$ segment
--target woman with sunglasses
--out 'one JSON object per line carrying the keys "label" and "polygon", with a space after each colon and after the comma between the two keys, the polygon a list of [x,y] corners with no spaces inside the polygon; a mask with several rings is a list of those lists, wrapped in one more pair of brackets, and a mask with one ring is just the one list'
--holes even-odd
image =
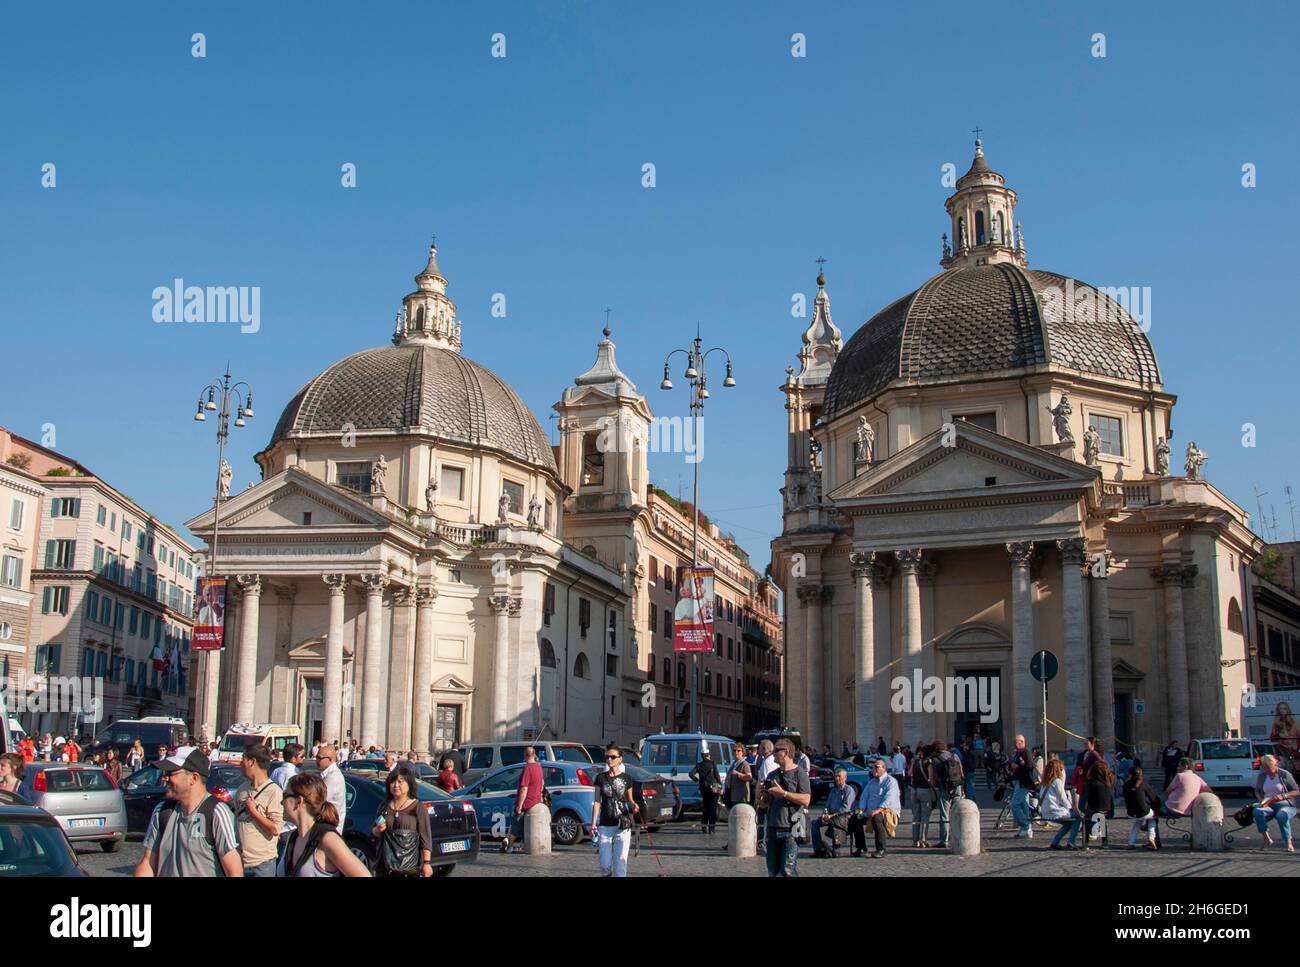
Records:
{"label": "woman with sunglasses", "polygon": [[283,797],[285,819],[297,826],[286,842],[277,871],[279,877],[367,877],[371,875],[366,867],[351,851],[337,832],[339,818],[336,810],[328,798],[325,784],[316,773],[300,773],[290,779]]}
{"label": "woman with sunglasses", "polygon": [[627,859],[630,847],[633,817],[640,812],[634,798],[632,780],[625,772],[621,750],[616,744],[612,743],[606,747],[606,761],[608,768],[595,777],[596,795],[593,802],[591,833],[598,846],[601,873],[605,876],[625,877],[627,872]]}

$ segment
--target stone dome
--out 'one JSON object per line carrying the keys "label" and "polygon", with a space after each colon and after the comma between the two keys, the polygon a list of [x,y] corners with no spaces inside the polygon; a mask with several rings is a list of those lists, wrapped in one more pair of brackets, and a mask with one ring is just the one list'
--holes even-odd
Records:
{"label": "stone dome", "polygon": [[360,351],[339,361],[303,386],[284,409],[267,449],[283,441],[337,438],[348,423],[360,434],[370,435],[383,430],[393,435],[426,434],[449,443],[493,449],[519,461],[556,474],[558,470],[546,433],[528,408],[506,382],[490,370],[467,359],[454,350],[435,345],[410,343]]}
{"label": "stone dome", "polygon": [[[871,398],[892,385],[912,386],[944,383],[975,375],[990,376],[1052,364],[1090,375],[1156,387],[1162,382],[1152,346],[1136,321],[1117,303],[1088,284],[1047,271],[1029,270],[1011,261],[950,268],[876,314],[852,336],[838,357],[827,382],[823,417],[828,420]],[[1096,312],[1081,312],[1080,301],[1090,296]],[[1072,313],[1066,300],[1072,290],[1076,309]]]}

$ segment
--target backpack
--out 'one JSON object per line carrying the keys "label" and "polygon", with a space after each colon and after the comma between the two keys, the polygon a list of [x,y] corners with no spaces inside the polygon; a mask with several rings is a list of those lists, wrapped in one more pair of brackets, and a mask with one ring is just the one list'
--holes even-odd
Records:
{"label": "backpack", "polygon": [[952,753],[945,753],[936,759],[939,765],[938,777],[941,787],[951,794],[962,788],[962,771],[960,763]]}
{"label": "backpack", "polygon": [[[203,824],[205,841],[216,856],[215,814],[220,802],[215,796],[208,795],[201,802],[196,811],[205,819]],[[159,842],[168,828],[169,818],[180,811],[180,804],[173,800],[165,800],[159,808],[158,820]],[[216,865],[219,876],[225,876],[224,869],[221,865],[219,856]]]}
{"label": "backpack", "polygon": [[293,855],[293,851],[300,834],[299,830],[295,829],[288,838],[283,851],[283,864],[286,871],[285,875],[292,877],[297,876],[299,870],[310,861],[324,836],[330,832],[337,832],[337,828],[331,825],[317,822],[313,826],[307,838],[307,844],[297,861],[290,864],[290,860]]}

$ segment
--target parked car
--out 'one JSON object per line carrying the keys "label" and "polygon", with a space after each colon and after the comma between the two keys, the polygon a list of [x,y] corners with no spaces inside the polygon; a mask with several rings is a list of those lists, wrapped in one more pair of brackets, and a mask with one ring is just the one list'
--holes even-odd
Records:
{"label": "parked car", "polygon": [[77,763],[54,763],[34,762],[27,765],[26,779],[32,790],[32,805],[44,810],[55,818],[72,842],[98,842],[105,853],[118,852],[129,828],[123,792],[103,768]]}
{"label": "parked car", "polygon": [[532,746],[536,751],[540,762],[564,762],[590,765],[594,761],[583,745],[575,742],[566,742],[534,740],[490,743],[469,743],[459,748],[467,764],[461,779],[467,786],[494,769],[523,763],[525,748]]}
{"label": "parked car", "polygon": [[1260,763],[1251,739],[1201,739],[1192,741],[1188,754],[1196,774],[1210,785],[1216,792],[1231,788],[1246,789],[1252,796]]}
{"label": "parked car", "polygon": [[97,753],[106,753],[110,747],[116,750],[119,760],[125,764],[134,742],[139,741],[143,748],[146,763],[156,760],[159,746],[166,746],[169,751],[187,743],[188,729],[183,719],[173,717],[158,716],[136,719],[124,719],[116,721],[98,734],[95,740],[82,748],[81,759],[88,761]]}
{"label": "parked car", "polygon": [[[352,759],[340,764],[340,769],[353,772],[386,776],[387,772],[383,759],[363,759]],[[438,775],[438,771],[426,762],[415,762],[403,760],[399,760],[397,765],[406,767],[415,773],[418,779],[432,781]]]}
{"label": "parked car", "polygon": [[0,794],[0,878],[55,877],[86,876],[73,847],[58,820],[43,809],[19,803],[9,803],[7,794]]}
{"label": "parked car", "polygon": [[[450,795],[428,783],[419,780],[415,793],[429,813],[432,837],[431,859],[435,876],[449,876],[457,864],[475,860],[479,854],[480,836],[476,813],[472,805],[462,797]],[[386,799],[385,777],[345,772],[345,808],[344,827],[341,834],[352,852],[373,871],[377,858],[377,845],[370,835]]]}
{"label": "parked car", "polygon": [[846,783],[854,788],[855,798],[861,796],[862,789],[871,775],[872,763],[876,760],[886,758],[875,753],[870,753],[865,756],[866,766],[859,766],[850,759],[837,759],[823,760],[821,765],[814,766],[810,778],[814,803],[823,801],[829,793],[830,788],[834,786],[834,773],[837,768],[844,768],[846,772]]}
{"label": "parked car", "polygon": [[670,778],[676,785],[681,804],[679,813],[701,811],[703,805],[697,782],[689,778],[689,774],[702,757],[703,750],[707,747],[713,760],[718,767],[720,777],[725,777],[726,770],[733,757],[733,739],[718,735],[703,733],[660,733],[647,736],[642,745],[642,767],[665,778]]}
{"label": "parked car", "polygon": [[[162,781],[162,771],[157,765],[147,765],[125,778],[123,789],[127,819],[127,830],[130,835],[143,835],[146,831],[152,814],[157,805],[165,798],[165,787]],[[240,767],[227,764],[211,765],[206,790],[230,806],[239,790],[247,781]]]}
{"label": "parked car", "polygon": [[[554,841],[562,845],[574,845],[582,840],[590,823],[594,791],[593,779],[597,770],[593,765],[568,762],[544,762],[542,766],[545,787],[551,795],[552,831]],[[512,821],[515,804],[515,794],[524,765],[518,764],[494,770],[456,794],[472,805],[484,836],[502,837]]]}
{"label": "parked car", "polygon": [[[633,782],[633,794],[641,813],[641,822],[652,832],[657,831],[661,825],[679,818],[682,806],[676,783],[638,765],[628,763],[625,754],[624,769]],[[608,766],[596,765],[596,771],[604,771]]]}

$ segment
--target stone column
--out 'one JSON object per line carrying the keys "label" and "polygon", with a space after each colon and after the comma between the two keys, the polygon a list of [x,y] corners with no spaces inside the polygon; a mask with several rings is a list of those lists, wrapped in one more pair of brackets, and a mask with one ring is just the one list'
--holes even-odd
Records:
{"label": "stone column", "polygon": [[[508,673],[509,647],[509,626],[508,621],[511,599],[509,593],[499,593],[489,598],[488,603],[494,615],[494,632],[493,683],[491,708],[492,720],[492,735],[499,739],[508,739],[509,721],[508,696],[510,691]],[[565,674],[568,670],[561,669]]]}
{"label": "stone column", "polygon": [[803,606],[805,635],[805,666],[807,674],[805,727],[808,733],[804,742],[819,745],[831,740],[823,736],[826,716],[825,689],[825,665],[821,615],[822,588],[818,583],[799,586],[798,593]]}
{"label": "stone column", "polygon": [[825,725],[826,742],[830,742],[834,750],[839,748],[839,739],[841,698],[843,690],[840,674],[840,643],[832,621],[829,629],[821,608],[832,599],[834,588],[831,586],[823,586],[820,600],[818,604],[819,618],[822,622],[824,675],[823,682],[824,695],[823,704],[823,714]]}
{"label": "stone column", "polygon": [[875,661],[875,681],[872,691],[874,718],[870,735],[862,748],[874,747],[877,736],[893,735],[889,685],[892,677],[898,674],[897,667],[892,665],[893,660],[894,640],[892,628],[892,587],[893,565],[877,554],[872,582],[875,592],[873,596]]}
{"label": "stone column", "polygon": [[379,743],[379,715],[381,700],[383,601],[383,593],[388,581],[387,574],[373,573],[362,576],[366,591],[366,629],[361,716],[361,745],[366,748]]}
{"label": "stone column", "polygon": [[343,736],[342,724],[343,708],[343,644],[345,601],[347,577],[339,572],[322,575],[329,590],[329,614],[323,687],[324,710],[322,726],[322,739],[333,742],[340,742]]}
{"label": "stone column", "polygon": [[853,569],[856,606],[854,632],[855,656],[855,739],[863,750],[875,740],[875,705],[874,701],[875,657],[874,577],[876,555],[872,553],[856,553],[849,558]]}
{"label": "stone column", "polygon": [[403,586],[394,589],[391,595],[391,617],[388,666],[388,697],[383,738],[385,748],[406,749],[411,748],[410,733],[412,711],[410,706],[411,680],[409,672],[412,654],[410,638],[413,627],[414,598],[410,588]]}
{"label": "stone column", "polygon": [[1109,582],[1110,559],[1108,551],[1101,550],[1090,569],[1091,597],[1091,631],[1093,699],[1093,733],[1102,741],[1104,750],[1113,751],[1115,747],[1113,666],[1110,625]]}
{"label": "stone column", "polygon": [[[1062,600],[1064,663],[1066,695],[1066,728],[1070,731],[1082,735],[1094,734],[1089,723],[1090,717],[1087,702],[1087,680],[1088,672],[1083,637],[1083,603],[1081,567],[1085,557],[1085,543],[1083,537],[1057,540],[1062,562]],[[1112,751],[1112,745],[1105,745],[1108,751]]]}
{"label": "stone column", "polygon": [[291,682],[292,671],[288,655],[292,645],[294,604],[296,596],[296,585],[276,588],[275,623],[275,633],[270,672],[271,682],[270,721],[303,724],[299,719],[299,711],[296,699],[298,685],[296,680]]}
{"label": "stone column", "polygon": [[417,586],[416,593],[417,617],[417,632],[413,686],[413,728],[412,747],[418,757],[425,757],[431,752],[432,718],[432,664],[434,648],[434,607],[437,596],[436,584]]}
{"label": "stone column", "polygon": [[[1034,548],[1032,541],[1006,543],[1006,548],[1011,558],[1012,572],[1012,672],[1015,703],[1014,721],[1015,734],[1024,736],[1031,746],[1034,736],[1041,733],[1039,710],[1041,699],[1040,686],[1031,675],[1029,667],[1032,656],[1037,649],[1034,632],[1031,563]],[[1013,745],[1012,737],[1008,737],[1007,748]]]}
{"label": "stone column", "polygon": [[1153,576],[1164,585],[1166,663],[1167,723],[1167,738],[1174,738],[1184,749],[1193,737],[1190,732],[1189,692],[1190,684],[1188,669],[1183,604],[1183,588],[1193,582],[1196,572],[1196,566],[1168,565],[1152,569]]}
{"label": "stone column", "polygon": [[238,723],[250,723],[255,721],[255,697],[257,662],[257,645],[262,585],[260,575],[244,574],[237,577],[243,594],[243,611],[238,658],[234,721]]}
{"label": "stone column", "polygon": [[[923,641],[921,605],[918,575],[922,560],[922,551],[918,549],[895,550],[902,581],[902,612],[903,674],[910,683],[915,681],[915,672],[923,672],[921,666]],[[913,693],[911,705],[904,713],[904,729],[903,742],[915,749],[921,746],[923,737],[924,717],[921,707],[921,696]],[[892,740],[887,736],[887,742]]]}

